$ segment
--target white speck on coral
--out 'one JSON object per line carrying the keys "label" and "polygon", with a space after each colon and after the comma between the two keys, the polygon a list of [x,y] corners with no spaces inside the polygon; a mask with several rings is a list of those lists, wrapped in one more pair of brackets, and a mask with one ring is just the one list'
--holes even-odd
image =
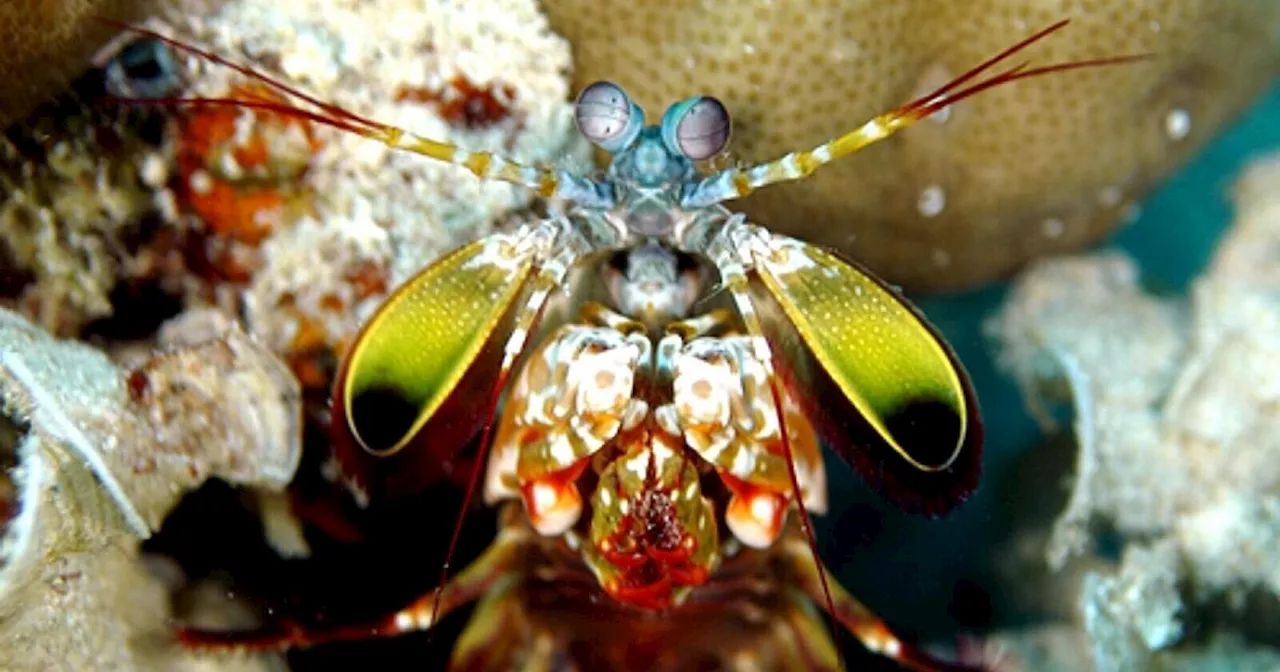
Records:
{"label": "white speck on coral", "polygon": [[179,213],[176,196],[172,190],[168,189],[161,189],[155,193],[153,200],[155,207],[166,221],[176,221]]}
{"label": "white speck on coral", "polygon": [[951,260],[949,253],[939,248],[935,248],[930,255],[933,262],[937,267],[944,268],[950,266]]}
{"label": "white speck on coral", "polygon": [[139,175],[146,185],[154,189],[161,189],[168,180],[168,167],[165,157],[158,153],[152,152],[143,157],[139,169]]}
{"label": "white speck on coral", "polygon": [[225,179],[232,180],[238,180],[243,176],[243,172],[242,168],[232,152],[225,152],[220,155],[218,165],[218,171]]}
{"label": "white speck on coral", "polygon": [[1166,115],[1165,122],[1165,131],[1168,137],[1175,141],[1181,140],[1189,134],[1192,121],[1189,112],[1181,108],[1175,108]]}
{"label": "white speck on coral", "polygon": [[1061,219],[1055,218],[1049,218],[1043,221],[1043,228],[1045,236],[1049,238],[1054,239],[1061,237],[1065,230],[1065,224]]}
{"label": "white speck on coral", "polygon": [[917,208],[922,216],[931,218],[936,216],[944,210],[946,205],[946,195],[944,190],[940,185],[932,184],[923,189],[920,194],[917,203]]}
{"label": "white speck on coral", "polygon": [[1108,186],[1100,190],[1098,194],[1098,202],[1105,207],[1114,207],[1120,204],[1123,199],[1123,191],[1117,186]]}

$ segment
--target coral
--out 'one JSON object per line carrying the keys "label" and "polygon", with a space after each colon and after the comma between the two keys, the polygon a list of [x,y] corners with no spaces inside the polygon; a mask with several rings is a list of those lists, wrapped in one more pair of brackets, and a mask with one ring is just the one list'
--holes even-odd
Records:
{"label": "coral", "polygon": [[0,310],[0,457],[5,458],[6,528],[0,547],[0,668],[7,670],[87,669],[269,669],[270,661],[238,662],[214,668],[165,643],[170,613],[167,588],[138,558],[139,541],[150,536],[182,495],[214,477],[266,492],[281,491],[293,476],[301,451],[299,390],[285,366],[230,324],[215,327],[213,339],[183,344],[181,324],[173,326],[173,346],[128,371],[88,345],[56,340],[14,312]]}
{"label": "coral", "polygon": [[1090,658],[1090,643],[1082,631],[1072,626],[1051,624],[999,636],[999,647],[1004,653],[1006,661],[1017,661],[1017,669],[1039,672],[1078,672],[1082,670],[1110,670],[1139,669],[1151,672],[1271,672],[1280,668],[1280,653],[1249,646],[1237,638],[1226,636],[1215,637],[1203,647],[1192,651],[1164,652],[1157,654],[1140,667],[1097,667]]}
{"label": "coral", "polygon": [[[178,155],[179,176],[177,190],[178,198],[200,217],[212,234],[228,242],[256,246],[283,223],[292,191],[318,146],[309,123],[266,110],[247,111],[228,107],[211,107],[193,111],[182,119]],[[234,87],[230,97],[284,103],[285,99],[261,85]],[[255,269],[245,269],[234,278],[244,281]],[[219,267],[231,263],[223,260]]]}
{"label": "coral", "polygon": [[[23,137],[51,140],[3,144],[0,203],[0,305],[17,308],[60,336],[77,336],[104,319],[153,326],[134,328],[128,338],[146,338],[160,320],[128,313],[157,303],[138,299],[162,295],[171,313],[210,304],[242,318],[248,331],[284,355],[309,390],[327,387],[333,360],[388,291],[444,251],[493,229],[533,205],[529,193],[512,185],[484,183],[455,168],[382,146],[374,141],[265,110],[228,107],[141,108],[160,137],[141,143],[140,128],[116,106],[88,108],[78,104],[32,118]],[[587,168],[588,146],[575,132],[569,107],[569,45],[548,30],[533,1],[494,2],[485,7],[389,0],[377,4],[312,0],[216,3],[181,0],[146,25],[260,69],[329,102],[464,147],[498,149],[526,161],[558,161]],[[168,96],[236,97],[278,103],[280,97],[228,68],[196,58],[179,57]],[[154,95],[157,82],[143,79],[144,67],[130,81],[127,61],[152,57],[149,49],[118,51],[96,76],[122,95]]]}
{"label": "coral", "polygon": [[1135,546],[1128,548],[1116,577],[1094,573],[1086,574],[1081,589],[1081,606],[1085,631],[1092,642],[1095,660],[1114,669],[1137,669],[1146,663],[1146,653],[1166,648],[1178,642],[1183,636],[1184,628],[1179,619],[1183,606],[1178,584],[1179,574],[1177,543],[1167,539],[1151,547]]}
{"label": "coral", "polygon": [[989,327],[1002,346],[1002,362],[1021,384],[1038,415],[1047,417],[1043,402],[1066,395],[1074,409],[1074,431],[1079,444],[1072,492],[1048,540],[1047,559],[1054,569],[1091,550],[1096,531],[1110,528],[1128,543],[1120,569],[1097,568],[1085,574],[1082,591],[1083,620],[1100,667],[1124,669],[1152,660],[1151,653],[1180,642],[1180,634],[1217,601],[1240,606],[1259,593],[1280,598],[1280,466],[1273,457],[1280,452],[1280,251],[1280,155],[1253,165],[1235,186],[1237,220],[1186,299],[1152,297],[1141,290],[1136,264],[1117,253],[1036,262],[1018,281],[1006,305]]}
{"label": "coral", "polygon": [[1004,276],[1039,256],[1079,249],[1121,224],[1147,190],[1188,158],[1280,74],[1280,5],[1271,0],[1089,0],[1067,3],[1003,0],[941,3],[934,0],[828,0],[800,3],[741,0],[707,3],[694,0],[548,0],[544,3],[553,27],[573,43],[577,87],[604,78],[619,82],[653,116],[675,101],[701,92],[722,98],[735,119],[733,159],[760,161],[814,146],[947,81],[1041,27],[1067,17],[1073,24],[1026,55],[1036,63],[1141,52],[1158,54],[1151,62],[1022,82],[967,101],[893,139],[820,171],[799,183],[762,190],[743,202],[743,209],[766,226],[841,250],[915,291],[965,288]]}
{"label": "coral", "polygon": [[[147,217],[161,218],[157,190],[163,187],[167,148],[141,136],[139,125],[129,120],[109,118],[78,109],[74,111],[56,110],[38,117],[19,133],[0,138],[0,261],[9,277],[0,279],[0,306],[17,307],[60,336],[75,335],[91,321],[113,314],[111,292],[122,279],[141,278],[153,271],[145,261],[152,246],[140,229]],[[37,142],[35,138],[51,138],[46,142]]]}
{"label": "coral", "polygon": [[106,43],[112,32],[109,28],[94,21],[94,16],[111,16],[123,20],[137,20],[158,3],[153,0],[10,0],[0,4],[0,34],[6,37],[5,49],[0,50],[0,82],[5,82],[0,101],[0,130],[22,118],[32,109],[63,88],[87,66],[94,51]]}
{"label": "coral", "polygon": [[[291,155],[289,126],[272,130],[262,114],[243,110],[197,109],[187,116],[181,141],[201,162],[200,170],[183,169],[177,207],[197,212],[223,245],[229,232],[253,253],[224,256],[212,264],[243,287],[243,311],[247,330],[286,358],[307,387],[326,388],[333,362],[387,292],[444,251],[502,225],[508,215],[531,206],[530,194],[514,186],[481,182],[462,171],[327,127],[304,125],[310,151]],[[549,32],[533,1],[509,0],[482,8],[454,3],[396,0],[368,3],[302,0],[280,3],[241,0],[202,14],[180,4],[166,19],[176,36],[271,73],[317,97],[374,119],[469,148],[496,148],[525,161],[558,161],[587,166],[588,149],[573,127],[570,105],[568,44]],[[242,77],[225,67],[192,61],[188,96],[229,96],[245,85]],[[246,185],[269,206],[248,212],[226,212],[224,199],[190,197],[211,176],[213,185]],[[269,181],[253,175],[253,167],[274,166]],[[228,163],[242,174],[226,175]],[[223,203],[219,212],[204,206]]]}

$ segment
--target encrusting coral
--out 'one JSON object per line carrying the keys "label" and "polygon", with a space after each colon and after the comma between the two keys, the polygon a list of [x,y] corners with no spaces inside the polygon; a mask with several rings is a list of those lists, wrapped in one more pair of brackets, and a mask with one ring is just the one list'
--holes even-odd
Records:
{"label": "encrusting coral", "polygon": [[1046,559],[1055,570],[1092,551],[1098,528],[1109,528],[1127,542],[1119,568],[1087,570],[1080,591],[1080,613],[1098,669],[1146,669],[1145,665],[1173,666],[1185,652],[1179,646],[1213,605],[1225,602],[1228,612],[1238,612],[1258,593],[1280,599],[1280,448],[1280,208],[1280,155],[1253,165],[1235,186],[1237,220],[1186,300],[1153,297],[1142,290],[1135,262],[1117,252],[1038,262],[1019,279],[1007,304],[990,325],[1002,346],[1002,361],[1021,383],[1035,408],[1053,391],[1066,391],[1074,409],[1074,429],[1079,446],[1071,494],[1049,538]]}
{"label": "encrusting coral", "polygon": [[545,0],[552,27],[573,43],[576,86],[606,78],[620,83],[652,116],[676,100],[703,93],[721,98],[735,119],[732,160],[759,161],[810,148],[940,85],[1041,28],[1065,18],[1072,25],[1024,54],[1035,64],[1148,52],[1156,57],[1144,63],[1037,79],[983,93],[884,143],[824,169],[798,183],[762,190],[743,202],[742,209],[768,227],[841,250],[913,291],[962,289],[1006,276],[1033,258],[1082,248],[1121,224],[1150,187],[1172,172],[1280,75],[1280,4],[1270,0],[1087,0],[1066,3],[1029,0],[823,0],[812,2],[661,0]]}
{"label": "encrusting coral", "polygon": [[[252,489],[280,492],[292,478],[301,454],[301,404],[298,383],[280,361],[225,320],[212,339],[184,343],[182,324],[173,325],[170,347],[127,370],[91,346],[55,339],[16,313],[0,310],[0,455],[5,461],[4,537],[0,541],[0,669],[15,671],[65,669],[138,669],[197,670],[216,669],[171,645],[169,589],[139,561],[138,549],[183,495],[213,477]],[[271,670],[269,658],[216,667],[221,670]]]}
{"label": "encrusting coral", "polygon": [[[15,257],[21,296],[12,304],[60,335],[74,335],[89,322],[112,315],[112,293],[140,278],[162,287],[178,306],[215,305],[243,318],[247,331],[284,355],[307,386],[326,384],[325,362],[333,360],[388,291],[444,251],[487,232],[532,204],[531,195],[516,186],[483,182],[464,172],[351,134],[266,111],[207,106],[182,109],[148,108],[174,117],[160,145],[135,152],[108,151],[84,139],[55,137],[51,153],[76,170],[58,171],[44,164],[14,171],[0,196],[0,257]],[[369,117],[468,148],[486,147],[532,162],[553,160],[584,168],[589,163],[587,145],[575,131],[571,113],[569,44],[550,32],[534,1],[508,0],[483,6],[387,0],[377,3],[306,0],[211,3],[177,0],[146,25],[261,70],[323,99]],[[177,55],[175,96],[266,96],[264,87],[221,65]],[[147,244],[137,245],[139,221],[146,222]],[[4,301],[5,278],[0,276],[0,302]],[[112,205],[86,209],[84,202]]]}
{"label": "encrusting coral", "polygon": [[[159,190],[163,188],[166,148],[140,137],[138,126],[125,120],[87,114],[41,115],[30,123],[16,142],[0,136],[0,304],[17,308],[60,336],[76,335],[90,322],[114,314],[112,292],[119,285],[155,275],[153,239],[143,233],[148,218],[159,219]],[[35,149],[23,141],[40,137],[57,137],[47,148]]]}

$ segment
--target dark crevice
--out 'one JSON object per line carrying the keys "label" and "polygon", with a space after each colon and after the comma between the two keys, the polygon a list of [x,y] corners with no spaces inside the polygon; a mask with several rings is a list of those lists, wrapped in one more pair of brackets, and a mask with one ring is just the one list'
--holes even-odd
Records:
{"label": "dark crevice", "polygon": [[[16,471],[18,467],[18,447],[29,431],[29,424],[13,416],[0,403],[0,537],[7,535],[12,522],[19,514],[21,504],[18,497],[19,493],[16,477]],[[7,564],[7,558],[0,556],[0,570]]]}

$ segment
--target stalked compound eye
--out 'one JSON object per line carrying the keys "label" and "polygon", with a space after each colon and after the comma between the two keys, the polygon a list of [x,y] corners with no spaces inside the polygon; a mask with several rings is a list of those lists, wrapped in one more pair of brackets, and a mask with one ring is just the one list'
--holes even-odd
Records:
{"label": "stalked compound eye", "polygon": [[707,95],[687,99],[669,108],[662,121],[662,136],[668,149],[694,161],[708,160],[718,154],[727,146],[731,131],[731,119],[726,107],[717,99]]}
{"label": "stalked compound eye", "polygon": [[578,129],[589,141],[607,151],[614,153],[626,147],[638,134],[644,123],[643,113],[619,86],[611,82],[601,81],[590,85],[582,91],[575,104],[575,119]]}

